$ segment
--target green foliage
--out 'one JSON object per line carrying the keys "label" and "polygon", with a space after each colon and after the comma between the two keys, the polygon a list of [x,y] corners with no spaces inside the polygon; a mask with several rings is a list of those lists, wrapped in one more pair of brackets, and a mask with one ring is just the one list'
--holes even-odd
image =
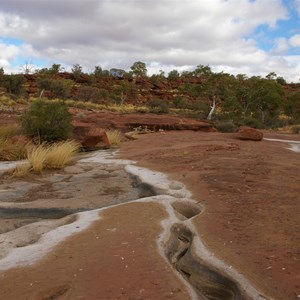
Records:
{"label": "green foliage", "polygon": [[63,71],[65,69],[59,64],[54,64],[49,68],[43,68],[37,71],[37,74],[46,75],[56,75]]}
{"label": "green foliage", "polygon": [[50,98],[58,98],[65,99],[69,97],[72,81],[66,79],[62,80],[54,79],[47,77],[41,77],[37,78],[37,85],[40,91],[44,90],[49,92],[50,94]]}
{"label": "green foliage", "polygon": [[2,75],[0,81],[0,85],[5,88],[7,92],[16,95],[21,95],[24,90],[23,89],[23,84],[25,81],[25,77],[22,75]]}
{"label": "green foliage", "polygon": [[134,83],[133,82],[121,81],[120,82],[120,83],[113,86],[113,89],[111,95],[112,99],[114,100],[116,104],[121,104],[121,105],[125,103],[125,101],[129,99],[129,100],[133,101],[137,99],[138,93],[137,89]]}
{"label": "green foliage", "polygon": [[75,79],[78,79],[80,76],[81,75],[83,74],[82,67],[82,66],[78,64],[74,64],[71,70],[73,75]]}
{"label": "green foliage", "polygon": [[96,87],[90,86],[80,86],[77,91],[73,97],[74,100],[84,101],[99,102],[102,100],[104,100],[103,94],[103,90],[100,89]]}
{"label": "green foliage", "polygon": [[153,99],[149,101],[150,112],[155,113],[167,113],[169,112],[169,108],[168,105],[165,101],[158,99]]}
{"label": "green foliage", "polygon": [[92,75],[97,79],[98,79],[102,77],[107,77],[109,76],[109,72],[108,70],[104,70],[99,66],[95,66],[94,69],[93,73],[90,75]]}
{"label": "green foliage", "polygon": [[193,76],[198,77],[206,77],[212,75],[213,73],[210,67],[206,65],[207,66],[202,65],[198,65],[194,71],[192,73]]}
{"label": "green foliage", "polygon": [[175,80],[179,78],[180,76],[179,72],[175,69],[173,70],[171,70],[168,74],[168,79],[171,80]]}
{"label": "green foliage", "polygon": [[289,115],[293,120],[295,122],[300,121],[300,91],[298,91],[288,96],[288,97],[286,100],[284,107],[285,114]]}
{"label": "green foliage", "polygon": [[259,120],[253,117],[247,117],[242,120],[240,120],[239,125],[243,125],[258,129],[262,129],[265,128],[264,124]]}
{"label": "green foliage", "polygon": [[237,130],[237,126],[231,121],[233,120],[229,120],[225,121],[219,121],[215,123],[215,127],[219,130],[218,131],[225,133],[235,132]]}
{"label": "green foliage", "polygon": [[23,114],[21,121],[22,121],[22,127],[26,134],[32,137],[37,137],[41,142],[45,141],[50,142],[56,141],[63,140],[70,138],[72,132],[71,119],[71,115],[68,111],[67,106],[61,101],[50,101],[38,100],[33,103],[27,112]]}
{"label": "green foliage", "polygon": [[0,67],[0,76],[3,76],[5,72],[4,73],[4,68],[2,67]]}
{"label": "green foliage", "polygon": [[185,98],[178,96],[176,97],[174,97],[173,101],[172,101],[175,108],[188,109],[190,108],[190,104]]}
{"label": "green foliage", "polygon": [[136,77],[146,77],[147,75],[147,71],[146,64],[143,62],[138,61],[134,63],[130,68],[132,70],[132,74]]}

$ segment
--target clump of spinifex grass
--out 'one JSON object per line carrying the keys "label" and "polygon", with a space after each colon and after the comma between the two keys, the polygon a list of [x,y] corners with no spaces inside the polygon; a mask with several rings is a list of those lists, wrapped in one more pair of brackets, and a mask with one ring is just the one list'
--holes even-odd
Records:
{"label": "clump of spinifex grass", "polygon": [[121,132],[117,130],[110,130],[106,131],[106,134],[109,141],[110,145],[114,145],[119,146],[121,143]]}
{"label": "clump of spinifex grass", "polygon": [[48,151],[49,151],[49,147],[44,144],[40,144],[42,145],[29,147],[27,155],[27,159],[30,165],[32,170],[37,173],[41,172],[44,168],[47,155]]}
{"label": "clump of spinifex grass", "polygon": [[79,151],[80,145],[73,141],[65,141],[63,142],[55,143],[50,145],[46,144],[42,144],[37,146],[33,145],[28,146],[27,151],[27,157],[28,163],[18,165],[10,172],[13,176],[20,177],[24,176],[32,171],[36,173],[40,173],[44,169],[58,169],[62,168],[72,160],[77,152]]}
{"label": "clump of spinifex grass", "polygon": [[52,168],[57,169],[55,168],[59,169],[63,167],[71,161],[75,155],[79,150],[80,146],[81,145],[73,141],[63,141],[65,142],[61,142],[53,144],[49,146],[44,164],[45,168],[52,169]]}
{"label": "clump of spinifex grass", "polygon": [[5,140],[0,138],[0,161],[11,161],[23,159],[26,157],[26,147],[24,147],[24,144],[16,142],[17,143],[14,143],[9,140]]}

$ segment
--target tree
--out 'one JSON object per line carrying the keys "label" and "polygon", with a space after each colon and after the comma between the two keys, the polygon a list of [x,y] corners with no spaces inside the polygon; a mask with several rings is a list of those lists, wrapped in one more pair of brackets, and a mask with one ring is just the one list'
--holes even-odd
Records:
{"label": "tree", "polygon": [[113,98],[118,104],[123,105],[126,100],[128,99],[132,100],[136,100],[138,93],[135,85],[133,82],[121,81],[120,84],[115,85],[113,88]]}
{"label": "tree", "polygon": [[211,120],[214,113],[217,107],[225,98],[229,92],[231,87],[232,77],[228,74],[222,72],[218,73],[213,73],[209,67],[201,65],[194,71],[197,77],[201,77],[201,83],[199,91],[201,98],[206,100],[210,106],[210,110],[207,117],[208,120]]}
{"label": "tree", "polygon": [[201,78],[203,77],[207,77],[213,74],[213,73],[210,67],[206,65],[207,66],[203,65],[198,65],[194,71],[192,73],[193,76]]}
{"label": "tree", "polygon": [[296,122],[300,122],[300,91],[298,91],[288,96],[285,104],[284,107],[285,114],[291,117],[292,117],[293,121]]}
{"label": "tree", "polygon": [[78,79],[79,78],[82,73],[83,75],[82,66],[78,64],[74,64],[71,70],[73,75],[75,79]]}
{"label": "tree", "polygon": [[258,119],[264,124],[268,126],[275,126],[279,116],[280,110],[282,106],[285,94],[282,86],[274,80],[264,79],[254,76],[249,79],[252,91],[251,96],[253,100],[250,109],[253,115]]}
{"label": "tree", "polygon": [[46,75],[57,75],[59,73],[64,71],[64,68],[59,64],[51,64],[53,65],[49,68],[43,68],[39,70],[36,71],[37,74]]}
{"label": "tree", "polygon": [[143,62],[138,61],[134,63],[130,68],[132,71],[132,72],[135,77],[146,77],[147,75],[147,71],[146,64]]}
{"label": "tree", "polygon": [[168,74],[168,79],[171,80],[175,80],[179,78],[180,76],[179,72],[175,69],[173,70],[171,70]]}
{"label": "tree", "polygon": [[271,80],[275,80],[277,78],[277,74],[275,72],[271,72],[266,75],[266,79]]}
{"label": "tree", "polygon": [[20,67],[23,74],[29,74],[33,72],[34,67],[31,62],[27,62],[27,61],[24,63],[25,64]]}

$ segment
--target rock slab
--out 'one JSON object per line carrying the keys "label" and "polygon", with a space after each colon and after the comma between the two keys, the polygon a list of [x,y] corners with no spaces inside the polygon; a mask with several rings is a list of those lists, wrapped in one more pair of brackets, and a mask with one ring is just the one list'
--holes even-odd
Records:
{"label": "rock slab", "polygon": [[243,140],[247,140],[260,141],[263,139],[263,133],[260,131],[256,129],[249,127],[245,126],[241,126],[238,131],[239,139]]}

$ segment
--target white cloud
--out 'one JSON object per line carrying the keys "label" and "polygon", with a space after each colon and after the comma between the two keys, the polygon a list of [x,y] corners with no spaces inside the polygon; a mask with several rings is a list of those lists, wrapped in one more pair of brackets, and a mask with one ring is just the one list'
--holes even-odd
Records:
{"label": "white cloud", "polygon": [[293,35],[289,40],[290,45],[293,47],[300,47],[300,34],[295,34],[297,35]]}
{"label": "white cloud", "polygon": [[10,61],[14,60],[19,54],[19,48],[14,45],[8,45],[0,41],[0,67],[2,67],[6,70],[9,69],[11,64]]}
{"label": "white cloud", "polygon": [[287,39],[283,37],[282,37],[275,39],[276,46],[271,50],[271,54],[276,55],[281,55],[287,52],[288,49],[289,51],[289,43]]}
{"label": "white cloud", "polygon": [[[260,24],[274,28],[278,20],[287,18],[287,11],[280,0],[272,0],[272,6],[269,0],[226,0],[146,0],[94,0],[88,1],[78,0],[74,1],[68,0],[57,1],[49,0],[1,0],[0,17],[1,35],[17,38],[25,42],[21,52],[31,57],[37,57],[44,60],[50,65],[54,63],[60,63],[67,67],[71,66],[75,63],[79,63],[87,70],[92,70],[95,65],[100,65],[104,68],[118,67],[128,69],[134,61],[140,60],[148,63],[150,71],[190,68],[199,64],[208,64],[217,69],[221,67],[239,72],[264,72],[272,61],[278,59],[258,48],[251,35]],[[279,39],[272,55],[283,54],[287,45],[286,41]]]}
{"label": "white cloud", "polygon": [[300,18],[300,0],[295,0],[295,5],[298,12]]}

